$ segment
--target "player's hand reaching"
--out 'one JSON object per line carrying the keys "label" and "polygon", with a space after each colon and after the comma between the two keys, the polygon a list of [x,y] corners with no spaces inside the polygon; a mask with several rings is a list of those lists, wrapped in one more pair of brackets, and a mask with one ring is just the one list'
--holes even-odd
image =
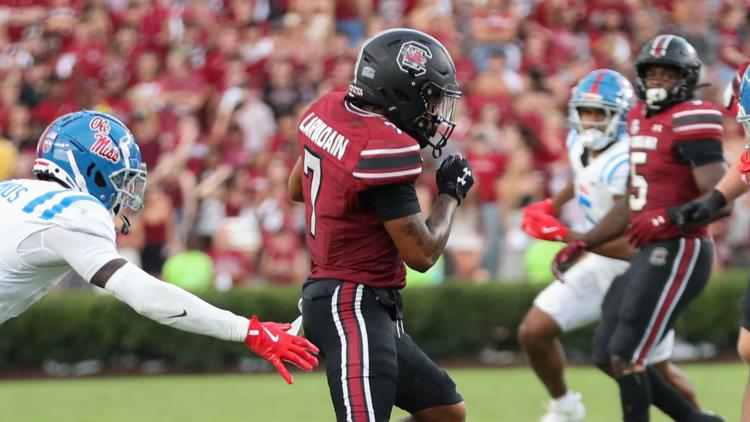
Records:
{"label": "player's hand reaching", "polygon": [[306,339],[287,333],[292,324],[281,324],[273,322],[260,322],[256,316],[252,316],[247,335],[244,342],[251,350],[271,363],[288,384],[292,384],[294,379],[285,366],[283,361],[289,362],[308,372],[312,370],[318,363],[316,356],[318,348]]}
{"label": "player's hand reaching", "polygon": [[635,247],[640,248],[648,244],[656,237],[673,236],[675,237],[680,235],[680,229],[676,223],[678,207],[668,208],[670,209],[662,208],[642,212],[632,219],[624,234],[629,237],[628,241]]}
{"label": "player's hand reaching", "polygon": [[467,160],[462,154],[451,154],[442,161],[436,173],[436,180],[439,193],[444,193],[449,195],[458,200],[459,205],[473,185],[474,181],[472,169]]}
{"label": "player's hand reaching", "polygon": [[587,244],[579,239],[568,244],[566,247],[559,251],[553,260],[552,267],[552,272],[559,281],[564,282],[564,272],[574,265],[587,248]]}
{"label": "player's hand reaching", "polygon": [[530,236],[539,239],[553,241],[564,241],[567,237],[569,233],[569,229],[555,217],[551,215],[539,212],[528,212],[524,209],[521,227],[524,232]]}

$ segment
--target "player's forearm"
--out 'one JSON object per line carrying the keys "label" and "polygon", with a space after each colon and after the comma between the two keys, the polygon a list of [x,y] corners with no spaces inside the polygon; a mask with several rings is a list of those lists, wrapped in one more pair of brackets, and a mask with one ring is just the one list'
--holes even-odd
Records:
{"label": "player's forearm", "polygon": [[453,220],[458,203],[456,199],[446,194],[440,194],[437,198],[431,214],[424,224],[410,224],[407,226],[411,231],[411,236],[417,237],[415,244],[419,249],[417,257],[407,261],[408,265],[418,271],[425,271],[432,267],[442,253],[449,236]]}
{"label": "player's forearm", "polygon": [[597,225],[587,232],[581,235],[580,239],[588,245],[586,250],[592,250],[604,244],[621,236],[624,232],[629,222],[629,215],[627,197],[623,198],[615,202],[613,206],[607,214],[601,219]]}
{"label": "player's forearm", "polygon": [[749,186],[742,182],[740,172],[737,166],[733,165],[723,177],[716,186],[715,189],[721,192],[724,196],[727,202],[730,203],[749,190],[750,186]]}
{"label": "player's forearm", "polygon": [[105,288],[117,298],[130,306],[138,313],[159,323],[193,333],[211,336],[223,340],[241,342],[245,339],[249,323],[248,319],[234,314],[228,311],[217,308],[194,295],[178,287],[155,278],[151,276],[132,264],[128,263],[115,272],[107,282]]}

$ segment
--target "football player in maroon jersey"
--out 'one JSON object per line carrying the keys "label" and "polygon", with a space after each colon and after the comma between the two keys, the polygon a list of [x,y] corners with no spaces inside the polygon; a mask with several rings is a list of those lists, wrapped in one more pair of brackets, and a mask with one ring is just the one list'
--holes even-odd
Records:
{"label": "football player in maroon jersey", "polygon": [[694,98],[702,64],[693,46],[679,36],[663,34],[646,43],[640,51],[636,64],[637,74],[636,89],[639,99],[628,115],[627,121],[630,138],[630,160],[631,170],[628,193],[597,225],[558,253],[553,263],[553,271],[564,281],[564,273],[583,253],[623,234],[639,249],[626,272],[614,280],[602,304],[602,319],[596,330],[594,341],[594,359],[598,366],[616,378],[619,387],[624,421],[649,421],[649,407],[652,402],[676,421],[722,421],[715,415],[703,414],[684,398],[651,367],[646,359],[651,349],[671,327],[676,317],[704,288],[710,276],[713,256],[713,244],[705,224],[693,225],[682,232],[676,219],[679,208],[712,189],[726,172],[722,147],[722,112],[716,105]]}
{"label": "football player in maroon jersey", "polygon": [[390,29],[377,34],[364,43],[358,57],[349,91],[325,94],[302,114],[298,131],[300,157],[289,179],[291,198],[306,203],[307,243],[311,257],[311,272],[301,291],[304,334],[319,347],[326,361],[329,388],[338,421],[388,421],[394,404],[410,413],[410,421],[464,421],[466,413],[463,400],[451,378],[431,360],[404,331],[400,290],[405,284],[405,264],[421,272],[430,268],[445,248],[455,211],[473,184],[472,170],[466,159],[457,153],[444,158],[436,173],[439,194],[429,219],[423,220],[413,184],[423,169],[420,149],[429,146],[436,159],[453,131],[452,113],[461,95],[456,79],[454,63],[444,46],[427,34],[409,29]]}
{"label": "football player in maroon jersey", "polygon": [[[685,229],[689,226],[706,223],[714,220],[721,214],[727,203],[730,203],[750,189],[750,143],[740,156],[738,165],[732,167],[710,193],[680,208],[677,213],[676,219]],[[748,70],[750,62],[746,62],[739,68],[737,77],[732,85],[734,93],[726,106],[731,109],[736,108],[738,122],[742,123],[746,138],[750,139],[750,74]],[[750,281],[741,299],[742,315],[742,322],[737,343],[738,353],[745,363],[750,364]],[[744,391],[742,410],[742,422],[750,422],[750,377]]]}

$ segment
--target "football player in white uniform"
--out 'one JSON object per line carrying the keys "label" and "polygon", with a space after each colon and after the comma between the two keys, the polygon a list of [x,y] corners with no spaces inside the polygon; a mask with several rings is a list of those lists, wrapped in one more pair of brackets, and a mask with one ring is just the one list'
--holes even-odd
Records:
{"label": "football player in white uniform", "polygon": [[286,360],[309,372],[317,363],[317,348],[305,339],[289,333],[290,325],[259,321],[256,315],[249,319],[212,306],[194,295],[151,276],[119,255],[115,243],[115,221],[121,222],[120,231],[126,234],[133,219],[142,208],[147,175],[137,144],[130,130],[113,116],[95,111],[81,111],[62,116],[50,124],[39,140],[33,173],[37,180],[25,179],[9,180],[0,183],[0,230],[5,240],[0,243],[0,323],[17,316],[49,292],[64,275],[73,270],[90,283],[104,289],[145,317],[182,330],[230,341],[243,342],[254,352],[271,362],[289,384],[294,380],[282,362]]}
{"label": "football player in white uniform", "polygon": [[[607,213],[617,199],[625,195],[629,170],[629,143],[625,128],[625,119],[633,97],[633,88],[624,76],[612,70],[595,70],[582,79],[574,89],[569,104],[569,116],[571,127],[566,144],[574,176],[567,186],[553,197],[530,205],[523,210],[522,228],[529,235],[539,239],[567,242],[574,240],[577,236],[557,219],[559,208],[575,197],[588,225],[592,226]],[[541,418],[542,422],[572,422],[584,420],[585,410],[580,394],[569,391],[563,376],[565,356],[558,336],[599,320],[603,298],[614,278],[626,271],[629,265],[628,261],[634,252],[630,245],[623,239],[602,246],[596,253],[590,253],[565,273],[565,280],[556,280],[537,296],[519,329],[519,337],[534,370],[547,389],[551,397],[547,413]],[[694,391],[689,381],[679,369],[668,361],[672,351],[674,336],[671,331],[653,352],[650,358],[668,379],[691,401],[695,404]]]}

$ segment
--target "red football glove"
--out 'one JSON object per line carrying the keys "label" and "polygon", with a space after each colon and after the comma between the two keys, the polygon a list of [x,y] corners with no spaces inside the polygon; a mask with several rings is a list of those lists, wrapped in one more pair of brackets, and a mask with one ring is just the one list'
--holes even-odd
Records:
{"label": "red football glove", "polygon": [[675,214],[677,210],[662,208],[654,210],[646,211],[642,212],[633,219],[626,230],[625,235],[629,237],[629,243],[638,248],[640,248],[651,242],[651,240],[658,236],[663,238],[668,237],[675,237],[680,235],[680,230],[678,225],[674,224],[675,219],[671,216]]}
{"label": "red football glove", "polygon": [[530,236],[539,239],[553,241],[563,241],[569,233],[569,229],[554,216],[547,214],[531,212],[524,212],[521,226],[523,231]]}
{"label": "red football glove", "polygon": [[539,213],[554,216],[558,216],[558,210],[554,207],[550,198],[548,198],[542,201],[535,202],[521,209],[524,215],[528,213]]}
{"label": "red football glove", "polygon": [[585,251],[588,245],[582,240],[575,240],[567,245],[567,246],[558,252],[553,260],[552,267],[552,272],[559,281],[564,282],[563,274],[576,262]]}
{"label": "red football glove", "polygon": [[738,164],[738,169],[740,173],[741,180],[746,184],[750,185],[750,177],[748,176],[750,173],[750,152],[747,147],[750,147],[749,143],[745,148],[740,156],[740,160]]}
{"label": "red football glove", "polygon": [[282,324],[271,322],[259,322],[257,316],[253,316],[250,321],[247,335],[244,342],[251,350],[271,363],[288,384],[292,384],[294,379],[285,366],[282,361],[289,362],[308,372],[319,363],[315,355],[319,352],[318,348],[306,339],[285,332],[291,328],[291,324]]}

